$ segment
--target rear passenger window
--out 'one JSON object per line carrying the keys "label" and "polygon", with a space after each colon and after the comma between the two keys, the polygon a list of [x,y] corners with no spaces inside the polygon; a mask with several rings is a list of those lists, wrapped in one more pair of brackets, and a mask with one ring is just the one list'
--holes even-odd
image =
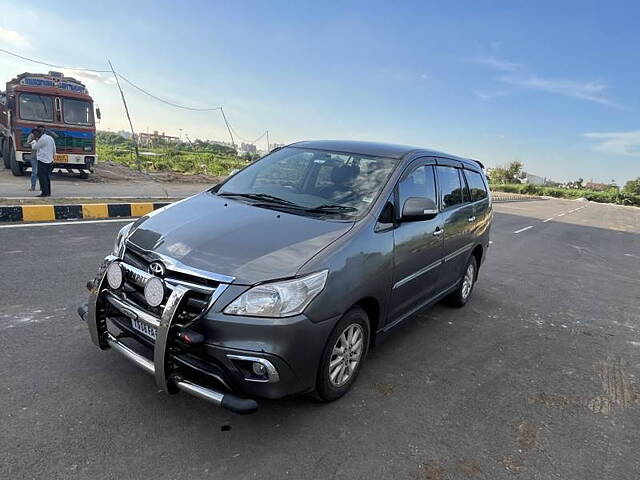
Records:
{"label": "rear passenger window", "polygon": [[405,179],[400,182],[399,187],[400,207],[401,209],[408,197],[421,197],[428,198],[436,202],[435,183],[433,169],[431,166],[424,165],[414,169]]}
{"label": "rear passenger window", "polygon": [[457,168],[445,166],[437,166],[437,172],[441,199],[443,208],[449,208],[463,203],[463,192]]}
{"label": "rear passenger window", "polygon": [[488,195],[486,187],[482,178],[482,175],[476,172],[464,170],[464,174],[467,180],[471,195],[471,201],[476,201],[481,200],[488,197]]}

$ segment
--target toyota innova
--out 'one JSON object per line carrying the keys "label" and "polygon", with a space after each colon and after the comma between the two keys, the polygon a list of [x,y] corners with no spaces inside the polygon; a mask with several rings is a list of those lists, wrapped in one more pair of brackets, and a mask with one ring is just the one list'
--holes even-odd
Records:
{"label": "toyota innova", "polygon": [[369,349],[417,311],[442,299],[461,308],[469,301],[489,246],[492,205],[482,165],[476,161],[415,147],[351,141],[305,141],[279,148],[206,191],[147,214],[119,230],[112,250],[89,285],[89,302],[78,309],[87,322],[92,341],[103,350],[113,349],[153,376],[159,388],[170,393],[184,391],[238,413],[250,413],[257,409],[256,397],[275,398],[310,392],[323,401],[336,400],[353,386]]}

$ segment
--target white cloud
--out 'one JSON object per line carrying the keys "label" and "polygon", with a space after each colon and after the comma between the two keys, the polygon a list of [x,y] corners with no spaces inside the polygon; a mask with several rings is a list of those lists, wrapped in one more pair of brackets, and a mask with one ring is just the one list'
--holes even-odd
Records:
{"label": "white cloud", "polygon": [[426,73],[421,73],[420,76],[420,78],[424,80],[428,80],[430,77],[430,75]]}
{"label": "white cloud", "polygon": [[91,72],[93,71],[70,69],[63,69],[63,73],[68,76],[87,81],[94,82],[102,83],[108,85],[115,85],[115,80],[113,74],[109,73]]}
{"label": "white cloud", "polygon": [[564,79],[552,79],[540,77],[534,74],[526,73],[513,73],[515,74],[506,75],[499,77],[500,81],[509,85],[517,88],[541,91],[576,98],[593,102],[608,106],[620,108],[620,105],[610,100],[606,96],[606,92],[609,87],[605,84],[593,81],[587,82],[582,82]]}
{"label": "white cloud", "polygon": [[485,91],[475,90],[473,93],[479,98],[483,100],[488,100],[508,95],[511,92],[503,91],[487,92]]}
{"label": "white cloud", "polygon": [[29,45],[30,41],[29,37],[18,32],[10,30],[0,27],[0,41],[5,42],[18,47],[24,47]]}
{"label": "white cloud", "polygon": [[636,131],[622,132],[585,133],[584,135],[589,138],[597,139],[599,142],[595,144],[594,149],[601,152],[620,155],[629,156],[640,157],[640,130]]}
{"label": "white cloud", "polygon": [[522,65],[508,61],[497,58],[495,55],[487,53],[468,58],[466,60],[472,63],[488,66],[500,71],[509,72],[515,71],[519,69]]}
{"label": "white cloud", "polygon": [[[522,64],[516,63],[499,58],[491,53],[484,53],[473,57],[465,59],[469,62],[486,66],[502,73],[495,79],[515,89],[540,91],[588,101],[611,107],[624,108],[607,97],[606,93],[609,88],[605,83],[594,81],[579,81],[568,79],[559,79],[545,78],[529,71]],[[513,93],[501,91],[496,94],[491,94],[475,91],[476,96],[483,99],[489,99]],[[492,48],[496,48],[493,44]]]}

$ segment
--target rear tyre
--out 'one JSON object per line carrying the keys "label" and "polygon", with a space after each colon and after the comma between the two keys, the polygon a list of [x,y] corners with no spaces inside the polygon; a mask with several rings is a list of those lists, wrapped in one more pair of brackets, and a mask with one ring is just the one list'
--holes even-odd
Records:
{"label": "rear tyre", "polygon": [[467,303],[471,296],[477,276],[478,268],[477,261],[474,255],[472,255],[469,260],[466,266],[458,288],[453,293],[446,297],[446,303],[457,308],[463,307]]}
{"label": "rear tyre", "polygon": [[351,387],[356,380],[369,347],[369,333],[370,329],[368,316],[365,311],[358,307],[354,307],[347,312],[338,323],[328,340],[322,355],[316,385],[316,395],[321,401],[330,402],[343,396]]}
{"label": "rear tyre", "polygon": [[83,179],[87,179],[89,178],[89,174],[86,172],[81,172],[78,174],[78,178]]}
{"label": "rear tyre", "polygon": [[24,176],[24,171],[23,167],[21,163],[17,162],[16,154],[12,144],[9,141],[8,154],[11,171],[14,176]]}

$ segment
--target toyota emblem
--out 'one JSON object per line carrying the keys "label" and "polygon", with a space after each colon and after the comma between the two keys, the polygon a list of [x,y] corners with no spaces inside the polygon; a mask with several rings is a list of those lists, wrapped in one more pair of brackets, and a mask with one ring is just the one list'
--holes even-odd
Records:
{"label": "toyota emblem", "polygon": [[166,269],[164,265],[159,261],[153,261],[149,266],[149,272],[154,275],[162,278],[164,277],[166,273]]}

